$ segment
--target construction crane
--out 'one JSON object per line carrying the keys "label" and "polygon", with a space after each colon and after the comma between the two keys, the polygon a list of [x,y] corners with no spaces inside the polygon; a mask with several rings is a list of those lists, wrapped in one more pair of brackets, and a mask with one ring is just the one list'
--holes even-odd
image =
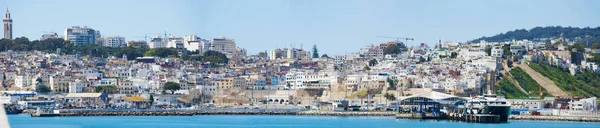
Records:
{"label": "construction crane", "polygon": [[406,41],[405,43],[409,42],[407,41],[409,40],[414,41],[414,38],[399,37],[395,37],[381,36],[376,36],[379,38],[389,38],[396,39],[397,42],[400,42],[400,39],[402,39]]}

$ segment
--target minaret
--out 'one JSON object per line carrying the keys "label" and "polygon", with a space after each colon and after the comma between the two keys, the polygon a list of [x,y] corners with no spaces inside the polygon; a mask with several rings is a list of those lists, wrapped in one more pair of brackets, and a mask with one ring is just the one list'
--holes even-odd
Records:
{"label": "minaret", "polygon": [[12,19],[10,17],[10,13],[7,8],[5,15],[5,18],[3,19],[4,27],[4,38],[8,39],[12,39]]}

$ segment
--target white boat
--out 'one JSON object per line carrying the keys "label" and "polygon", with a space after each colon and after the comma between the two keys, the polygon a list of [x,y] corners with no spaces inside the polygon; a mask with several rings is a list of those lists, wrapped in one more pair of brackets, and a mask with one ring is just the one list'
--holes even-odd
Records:
{"label": "white boat", "polygon": [[468,113],[475,114],[486,114],[497,115],[500,117],[500,121],[503,122],[507,122],[510,113],[510,109],[511,105],[507,102],[505,98],[499,97],[498,97],[494,94],[485,94],[487,95],[471,97],[470,101],[469,99],[465,105],[469,111],[468,112]]}

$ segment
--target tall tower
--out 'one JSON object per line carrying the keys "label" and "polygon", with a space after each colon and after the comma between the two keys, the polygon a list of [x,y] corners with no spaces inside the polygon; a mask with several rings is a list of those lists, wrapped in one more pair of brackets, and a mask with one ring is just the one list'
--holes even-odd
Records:
{"label": "tall tower", "polygon": [[13,31],[12,23],[12,19],[10,17],[10,13],[7,8],[5,15],[5,18],[3,19],[4,27],[4,38],[8,39],[12,39],[12,29]]}

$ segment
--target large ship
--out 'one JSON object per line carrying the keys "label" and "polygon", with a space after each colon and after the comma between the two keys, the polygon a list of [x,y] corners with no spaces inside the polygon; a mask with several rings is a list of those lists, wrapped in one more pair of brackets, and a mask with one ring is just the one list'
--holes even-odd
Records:
{"label": "large ship", "polygon": [[470,113],[477,114],[483,114],[498,115],[500,118],[500,122],[507,122],[510,114],[510,110],[511,104],[507,103],[506,99],[497,96],[493,94],[485,94],[487,95],[473,97],[465,104],[470,111]]}

